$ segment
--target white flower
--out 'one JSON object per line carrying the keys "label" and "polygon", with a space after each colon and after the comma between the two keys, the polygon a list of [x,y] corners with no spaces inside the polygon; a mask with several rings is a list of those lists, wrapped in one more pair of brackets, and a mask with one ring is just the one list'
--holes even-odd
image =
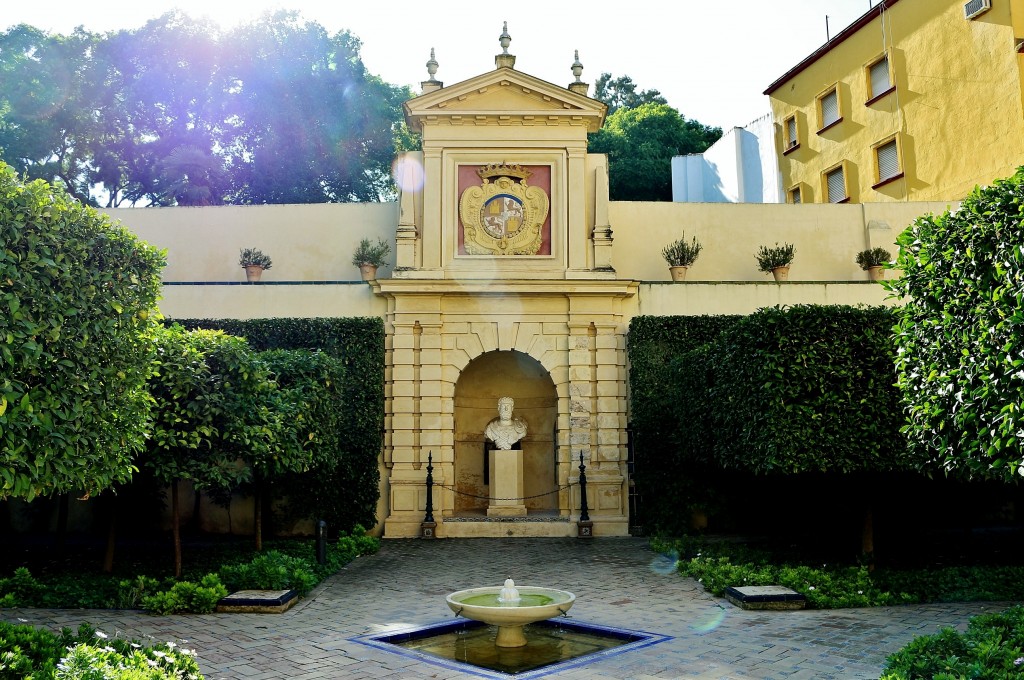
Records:
{"label": "white flower", "polygon": [[858,590],[858,595],[862,595],[863,593],[863,591],[862,590]]}
{"label": "white flower", "polygon": [[815,587],[813,586],[809,586],[809,590],[815,590]]}
{"label": "white flower", "polygon": [[109,636],[101,631],[95,631],[94,635],[98,638],[103,639],[107,639],[108,637]]}

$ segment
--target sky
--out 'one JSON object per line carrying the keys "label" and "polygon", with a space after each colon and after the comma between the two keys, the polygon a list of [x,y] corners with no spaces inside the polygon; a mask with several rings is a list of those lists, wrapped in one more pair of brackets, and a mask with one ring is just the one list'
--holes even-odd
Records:
{"label": "sky", "polygon": [[513,40],[508,51],[517,56],[516,69],[562,86],[571,82],[575,49],[584,67],[582,79],[592,84],[603,72],[631,77],[640,89],[657,89],[684,117],[725,129],[744,125],[770,112],[768,98],[761,93],[774,81],[827,41],[826,29],[833,36],[869,9],[874,0],[599,0],[572,2],[564,0],[518,0],[512,3],[391,0],[291,0],[53,0],[34,2],[5,1],[0,9],[0,29],[23,23],[55,33],[68,33],[79,25],[96,32],[135,28],[175,7],[194,17],[207,17],[224,28],[251,21],[268,10],[293,9],[332,32],[348,30],[362,40],[362,59],[368,71],[395,85],[409,85],[418,93],[420,82],[427,79],[425,64],[433,47],[439,67],[436,77],[448,86],[492,69],[504,21]]}

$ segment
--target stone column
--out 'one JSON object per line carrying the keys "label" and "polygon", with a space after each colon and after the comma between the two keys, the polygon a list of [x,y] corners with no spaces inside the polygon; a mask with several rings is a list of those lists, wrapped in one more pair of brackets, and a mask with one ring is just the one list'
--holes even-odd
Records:
{"label": "stone column", "polygon": [[388,341],[390,356],[388,371],[388,419],[386,425],[390,440],[384,459],[389,467],[390,513],[385,522],[385,537],[409,537],[418,535],[425,508],[425,468],[428,452],[432,452],[434,469],[434,513],[440,536],[444,504],[450,501],[441,487],[452,479],[452,452],[451,441],[445,446],[444,433],[452,430],[450,407],[446,418],[438,387],[441,375],[441,356],[439,298],[434,296],[396,298],[391,325],[392,334]]}
{"label": "stone column", "polygon": [[566,232],[567,236],[568,268],[566,272],[566,278],[587,278],[591,277],[592,258],[591,247],[586,220],[586,147],[568,149],[566,193],[568,203]]}
{"label": "stone column", "polygon": [[442,153],[440,148],[432,147],[423,151],[424,175],[422,241],[421,239],[422,257],[421,269],[431,271],[439,271],[442,267],[441,241],[442,237],[442,194],[443,188]]}

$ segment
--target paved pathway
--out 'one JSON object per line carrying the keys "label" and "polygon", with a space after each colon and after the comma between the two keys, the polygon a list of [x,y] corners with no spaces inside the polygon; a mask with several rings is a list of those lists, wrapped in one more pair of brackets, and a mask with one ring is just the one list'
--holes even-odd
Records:
{"label": "paved pathway", "polygon": [[662,633],[674,639],[547,676],[574,680],[737,679],[788,678],[822,680],[878,678],[887,656],[916,636],[949,625],[963,629],[969,616],[1006,607],[995,603],[928,605],[828,611],[746,612],[706,593],[698,583],[673,573],[663,559],[646,548],[646,539],[519,539],[407,540],[385,541],[379,555],[361,558],[327,581],[285,615],[228,614],[157,617],[134,611],[78,610],[0,610],[0,619],[60,628],[88,621],[107,634],[151,635],[161,640],[185,640],[198,651],[201,668],[208,680],[286,678],[290,680],[363,679],[405,680],[470,678],[474,676],[354,643],[349,638],[402,625],[422,625],[452,619],[443,597],[454,590],[485,585],[500,585],[508,574],[524,585],[542,585],[574,591],[578,599],[570,614],[576,621]]}

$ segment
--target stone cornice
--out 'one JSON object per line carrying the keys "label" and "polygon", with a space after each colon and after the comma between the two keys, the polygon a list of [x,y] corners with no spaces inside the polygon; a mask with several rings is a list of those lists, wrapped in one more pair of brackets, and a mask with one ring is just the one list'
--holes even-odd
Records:
{"label": "stone cornice", "polygon": [[408,296],[468,295],[481,296],[547,296],[558,295],[566,297],[581,296],[599,296],[625,298],[635,296],[641,282],[629,280],[539,280],[513,279],[496,281],[492,279],[484,280],[457,280],[441,279],[432,280],[416,279],[385,279],[372,282],[374,293],[391,297]]}

